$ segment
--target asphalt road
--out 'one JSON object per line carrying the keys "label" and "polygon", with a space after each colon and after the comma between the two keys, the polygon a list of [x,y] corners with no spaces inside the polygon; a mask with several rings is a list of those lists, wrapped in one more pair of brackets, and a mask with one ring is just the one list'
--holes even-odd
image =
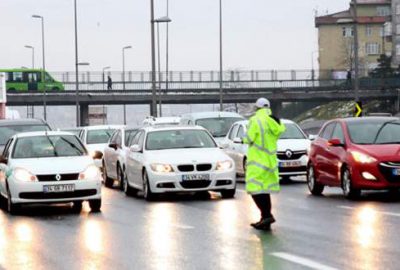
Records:
{"label": "asphalt road", "polygon": [[303,181],[285,185],[281,193],[273,196],[274,212],[277,222],[271,232],[256,231],[248,225],[259,219],[258,212],[251,199],[244,191],[244,184],[239,184],[236,199],[223,200],[214,192],[209,196],[170,195],[156,202],[147,202],[141,199],[129,197],[116,190],[103,189],[103,205],[101,213],[90,213],[87,204],[80,214],[73,214],[69,205],[45,206],[28,206],[17,216],[10,216],[4,210],[0,210],[0,268],[9,269],[241,269],[319,269],[323,270],[338,269],[399,269],[398,262],[400,255],[400,195],[384,193],[370,193],[357,201],[346,201],[338,189],[326,189],[324,197],[311,197]]}

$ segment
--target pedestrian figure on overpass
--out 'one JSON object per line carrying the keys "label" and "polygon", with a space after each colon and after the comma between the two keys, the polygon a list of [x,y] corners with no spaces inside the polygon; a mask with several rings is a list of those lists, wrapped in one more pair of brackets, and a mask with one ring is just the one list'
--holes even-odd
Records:
{"label": "pedestrian figure on overpass", "polygon": [[349,71],[348,69],[346,77],[346,82],[349,87],[351,87],[352,74],[350,69]]}
{"label": "pedestrian figure on overpass", "polygon": [[110,76],[108,76],[107,85],[107,90],[112,90],[112,80]]}
{"label": "pedestrian figure on overpass", "polygon": [[246,191],[250,194],[261,213],[261,218],[259,222],[250,224],[255,228],[261,230],[270,230],[271,224],[276,221],[271,212],[272,207],[270,194],[280,192],[279,175],[277,153],[277,142],[280,136],[286,129],[277,117],[273,116],[270,107],[270,101],[264,98],[261,98],[256,101],[256,112],[254,116],[250,118],[247,135],[243,138],[243,142],[249,145],[247,156],[246,173]]}

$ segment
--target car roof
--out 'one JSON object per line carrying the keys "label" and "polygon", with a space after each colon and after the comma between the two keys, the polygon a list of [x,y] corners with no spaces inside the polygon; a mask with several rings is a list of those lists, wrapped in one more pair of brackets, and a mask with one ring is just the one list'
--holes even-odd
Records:
{"label": "car roof", "polygon": [[58,136],[65,135],[74,135],[74,134],[69,132],[63,131],[37,131],[33,132],[27,132],[19,133],[13,136],[16,138],[28,137],[41,136],[46,136],[47,133],[47,136],[51,136],[60,135]]}
{"label": "car roof", "polygon": [[244,119],[244,117],[237,113],[233,112],[224,112],[216,111],[213,111],[209,112],[200,112],[183,114],[182,117],[183,118],[191,118],[200,119],[204,118],[223,117],[240,117]]}
{"label": "car roof", "polygon": [[95,126],[88,126],[82,127],[83,129],[88,130],[95,130],[112,129],[122,129],[127,127],[123,125],[97,125]]}
{"label": "car roof", "polygon": [[40,119],[3,119],[5,120],[0,120],[0,126],[5,126],[16,125],[14,126],[21,125],[35,125],[39,124],[43,125],[47,125],[48,124],[44,121]]}
{"label": "car roof", "polygon": [[173,125],[169,126],[146,126],[141,129],[147,132],[154,131],[159,131],[178,130],[194,130],[192,129],[199,130],[206,130],[206,129],[200,126],[190,126],[180,125],[182,126],[176,125]]}
{"label": "car roof", "polygon": [[365,117],[359,117],[341,118],[332,120],[332,121],[336,120],[337,121],[342,121],[348,123],[352,123],[374,121],[393,121],[400,120],[400,118],[396,117],[387,117],[371,116],[367,116]]}

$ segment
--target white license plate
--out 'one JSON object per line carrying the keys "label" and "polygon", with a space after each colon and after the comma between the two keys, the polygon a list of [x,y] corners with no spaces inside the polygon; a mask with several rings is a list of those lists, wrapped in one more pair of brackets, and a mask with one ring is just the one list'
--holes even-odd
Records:
{"label": "white license plate", "polygon": [[43,192],[46,193],[51,193],[68,192],[73,192],[75,189],[75,185],[73,184],[63,184],[61,185],[45,185],[43,188]]}
{"label": "white license plate", "polygon": [[285,168],[290,167],[299,167],[301,166],[301,162],[299,161],[288,161],[286,162],[279,162],[279,167]]}
{"label": "white license plate", "polygon": [[196,174],[192,175],[182,175],[182,181],[188,181],[205,180],[210,180],[210,175],[208,174]]}
{"label": "white license plate", "polygon": [[400,169],[393,169],[393,175],[396,176],[400,176]]}

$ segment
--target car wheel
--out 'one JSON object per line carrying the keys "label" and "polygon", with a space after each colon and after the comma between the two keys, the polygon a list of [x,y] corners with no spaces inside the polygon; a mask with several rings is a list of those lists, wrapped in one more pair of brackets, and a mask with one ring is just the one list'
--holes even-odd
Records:
{"label": "car wheel", "polygon": [[81,201],[75,201],[74,203],[73,201],[72,210],[75,213],[80,213],[82,209],[83,202]]}
{"label": "car wheel", "polygon": [[105,167],[105,163],[104,160],[102,164],[103,172],[103,177],[104,183],[106,187],[111,188],[113,187],[114,181],[112,178],[108,177],[107,172],[106,165]]}
{"label": "car wheel", "polygon": [[125,169],[124,171],[124,175],[123,180],[124,178],[123,185],[122,183],[124,193],[128,196],[136,196],[137,192],[136,189],[133,188],[129,186],[129,183],[127,175]]}
{"label": "car wheel", "polygon": [[120,166],[121,165],[117,165],[117,179],[119,183],[119,188],[122,190],[124,190],[124,185],[123,187],[125,179],[124,178],[124,173]]}
{"label": "car wheel", "polygon": [[321,195],[324,189],[324,185],[318,183],[315,175],[315,172],[314,168],[312,164],[311,163],[308,167],[307,172],[307,185],[312,195],[317,195],[315,196]]}
{"label": "car wheel", "polygon": [[151,187],[149,183],[148,174],[147,176],[146,170],[143,174],[143,197],[148,201],[152,201],[156,199],[156,195],[151,191]]}
{"label": "car wheel", "polygon": [[281,176],[280,183],[285,184],[291,183],[291,179],[290,176]]}
{"label": "car wheel", "polygon": [[89,201],[89,205],[91,209],[91,212],[100,212],[102,202],[101,199],[97,199],[95,200],[91,200]]}
{"label": "car wheel", "polygon": [[12,200],[11,194],[7,185],[7,210],[9,213],[9,214],[13,215],[17,214],[20,209],[20,205],[13,203]]}
{"label": "car wheel", "polygon": [[222,198],[226,198],[226,199],[230,198],[234,198],[236,191],[236,189],[230,189],[228,190],[223,190],[220,192],[222,197]]}
{"label": "car wheel", "polygon": [[344,196],[348,199],[357,199],[361,194],[361,190],[357,189],[354,188],[353,185],[350,172],[348,168],[344,168],[342,172],[342,188]]}

